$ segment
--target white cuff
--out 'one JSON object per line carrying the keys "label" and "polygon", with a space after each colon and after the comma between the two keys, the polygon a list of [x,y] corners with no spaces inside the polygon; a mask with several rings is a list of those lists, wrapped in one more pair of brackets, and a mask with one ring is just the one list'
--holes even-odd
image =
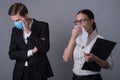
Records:
{"label": "white cuff", "polygon": [[32,50],[28,50],[27,55],[27,57],[29,57],[33,55]]}
{"label": "white cuff", "polygon": [[108,70],[111,71],[113,68],[113,64],[111,56],[110,57],[109,56],[107,60],[110,66]]}

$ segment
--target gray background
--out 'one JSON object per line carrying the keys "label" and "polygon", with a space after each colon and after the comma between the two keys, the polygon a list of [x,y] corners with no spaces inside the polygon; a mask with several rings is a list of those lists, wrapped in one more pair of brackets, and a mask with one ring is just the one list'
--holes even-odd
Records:
{"label": "gray background", "polygon": [[112,52],[112,55],[114,63],[114,67],[112,71],[104,70],[104,68],[101,72],[102,76],[104,80],[116,80],[120,79],[120,63],[119,65],[120,57],[120,45],[120,35],[119,37],[120,31],[120,11],[119,7],[120,3],[120,0],[1,0],[0,3],[0,80],[11,80],[12,76],[12,73],[14,65],[14,61],[10,60],[8,55],[8,51],[10,39],[11,32],[12,26],[12,22],[7,14],[9,6],[14,2],[19,1],[24,3],[28,8],[30,17],[34,18],[38,20],[47,21],[49,24],[50,33],[50,37],[51,47],[49,53],[48,51],[48,56],[55,76],[49,79],[50,80],[71,80],[72,74],[72,66],[73,62],[72,61],[68,63],[64,63],[62,57],[64,49],[67,45],[69,38],[71,34],[71,31],[73,27],[76,13],[81,9],[87,8],[92,10],[94,12],[98,30],[101,35],[110,40],[115,41],[118,43]]}

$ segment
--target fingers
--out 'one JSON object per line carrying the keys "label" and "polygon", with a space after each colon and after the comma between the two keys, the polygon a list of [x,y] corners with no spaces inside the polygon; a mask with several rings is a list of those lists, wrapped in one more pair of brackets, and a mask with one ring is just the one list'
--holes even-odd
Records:
{"label": "fingers", "polygon": [[89,53],[84,53],[84,57],[86,62],[88,62],[95,61],[97,56],[93,55],[95,54]]}
{"label": "fingers", "polygon": [[86,62],[90,62],[94,59],[91,58],[93,58],[91,53],[84,53],[84,57]]}
{"label": "fingers", "polygon": [[80,26],[75,26],[75,31],[78,33],[80,33],[82,29],[82,27]]}
{"label": "fingers", "polygon": [[28,26],[28,23],[24,17],[22,17],[21,20],[25,26],[25,27]]}
{"label": "fingers", "polygon": [[73,31],[72,29],[72,34],[75,38],[76,37],[81,33],[81,27],[79,26],[74,26]]}
{"label": "fingers", "polygon": [[35,46],[32,50],[33,53],[36,53],[38,50],[37,46],[36,48]]}
{"label": "fingers", "polygon": [[27,20],[23,17],[21,17],[21,21],[23,22],[23,29],[26,33],[30,33],[31,31],[29,27],[29,24]]}
{"label": "fingers", "polygon": [[86,53],[83,54],[86,56],[90,56],[92,54]]}

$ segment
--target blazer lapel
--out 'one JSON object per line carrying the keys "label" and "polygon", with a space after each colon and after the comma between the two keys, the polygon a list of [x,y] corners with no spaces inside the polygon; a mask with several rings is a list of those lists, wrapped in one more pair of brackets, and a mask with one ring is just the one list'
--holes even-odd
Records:
{"label": "blazer lapel", "polygon": [[26,46],[28,44],[26,44],[24,39],[23,30],[21,30],[20,33],[19,38],[20,36],[19,40],[20,38],[20,43],[22,46]]}

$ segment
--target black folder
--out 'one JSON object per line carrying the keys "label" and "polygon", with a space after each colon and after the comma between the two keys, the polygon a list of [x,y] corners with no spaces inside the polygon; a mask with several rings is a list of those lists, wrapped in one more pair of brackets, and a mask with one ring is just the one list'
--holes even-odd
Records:
{"label": "black folder", "polygon": [[[97,39],[90,52],[90,53],[94,54],[100,58],[104,60],[106,60],[112,51],[116,44],[117,43],[109,40],[98,38]],[[82,69],[85,70],[96,71],[100,71],[101,69],[101,67],[95,62],[85,62],[83,65]]]}

